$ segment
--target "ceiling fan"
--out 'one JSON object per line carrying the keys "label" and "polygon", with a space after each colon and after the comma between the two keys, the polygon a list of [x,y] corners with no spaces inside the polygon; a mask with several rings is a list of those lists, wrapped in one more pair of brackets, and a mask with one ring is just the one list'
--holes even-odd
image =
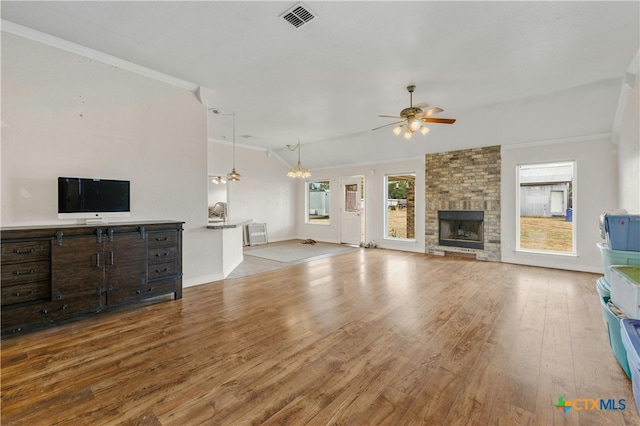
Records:
{"label": "ceiling fan", "polygon": [[403,130],[404,125],[404,135],[405,139],[410,139],[412,135],[415,131],[419,131],[425,136],[430,130],[421,124],[424,122],[429,123],[452,124],[457,120],[448,118],[435,118],[430,116],[444,111],[438,107],[434,107],[424,110],[430,106],[425,102],[413,105],[412,100],[412,96],[415,89],[415,85],[411,85],[406,87],[410,95],[410,106],[404,109],[400,112],[400,116],[380,115],[377,117],[392,118],[397,118],[402,120],[377,127],[371,130],[376,130],[387,126],[396,125],[393,131],[395,135],[399,135]]}

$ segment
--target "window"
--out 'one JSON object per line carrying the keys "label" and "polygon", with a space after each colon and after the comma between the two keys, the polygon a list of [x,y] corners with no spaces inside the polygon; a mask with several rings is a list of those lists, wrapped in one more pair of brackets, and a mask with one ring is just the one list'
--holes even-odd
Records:
{"label": "window", "polygon": [[408,174],[388,175],[385,176],[386,199],[385,218],[385,238],[390,239],[415,239],[415,173]]}
{"label": "window", "polygon": [[327,181],[308,181],[307,194],[307,205],[308,205],[306,222],[312,224],[330,224],[330,181],[326,180]]}
{"label": "window", "polygon": [[573,208],[574,170],[575,166],[574,162],[559,162],[517,166],[518,189],[517,248],[524,251],[549,252],[567,254],[575,254],[575,212]]}

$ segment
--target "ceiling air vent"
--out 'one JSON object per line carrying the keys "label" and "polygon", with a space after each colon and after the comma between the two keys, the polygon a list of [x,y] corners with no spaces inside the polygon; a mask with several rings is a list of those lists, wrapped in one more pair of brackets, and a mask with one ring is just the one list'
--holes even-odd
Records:
{"label": "ceiling air vent", "polygon": [[283,19],[298,29],[315,18],[316,16],[311,10],[301,3],[299,3],[280,15]]}

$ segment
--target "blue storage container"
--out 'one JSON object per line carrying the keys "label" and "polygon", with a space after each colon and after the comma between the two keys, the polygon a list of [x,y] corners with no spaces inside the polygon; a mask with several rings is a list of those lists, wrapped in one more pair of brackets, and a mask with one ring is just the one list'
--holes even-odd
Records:
{"label": "blue storage container", "polygon": [[618,362],[628,377],[631,378],[631,374],[627,357],[626,349],[621,338],[621,319],[613,312],[608,304],[609,300],[608,296],[600,299],[604,316],[608,331],[610,345]]}
{"label": "blue storage container", "polygon": [[603,263],[605,279],[609,285],[611,282],[611,273],[609,267],[613,265],[640,265],[640,251],[632,251],[612,250],[608,244],[604,243],[598,243],[597,245],[600,250]]}
{"label": "blue storage container", "polygon": [[613,250],[634,251],[640,251],[640,215],[629,215],[611,216],[607,215],[605,218],[605,226],[607,243]]}
{"label": "blue storage container", "polygon": [[565,218],[567,222],[572,222],[573,212],[572,208],[568,208],[567,210],[566,208],[566,214]]}
{"label": "blue storage container", "polygon": [[628,362],[631,372],[632,385],[634,397],[639,414],[640,412],[640,320],[632,319],[625,319],[621,321],[621,332],[622,340],[626,350]]}

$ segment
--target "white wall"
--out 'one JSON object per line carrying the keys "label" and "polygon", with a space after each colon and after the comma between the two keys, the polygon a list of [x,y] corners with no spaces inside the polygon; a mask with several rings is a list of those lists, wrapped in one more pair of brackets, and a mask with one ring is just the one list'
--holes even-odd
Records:
{"label": "white wall", "polygon": [[631,213],[640,214],[640,94],[640,85],[639,76],[636,72],[633,87],[623,86],[623,91],[627,91],[627,96],[623,111],[618,137],[618,143],[619,147],[618,156],[619,180],[618,178],[619,190],[619,201],[618,208],[625,209]]}
{"label": "white wall", "polygon": [[[602,212],[616,208],[618,204],[617,195],[617,147],[607,135],[595,137],[506,146],[502,147],[501,208],[502,262],[602,273],[603,272],[600,254],[596,244],[601,241],[599,233],[599,216]],[[577,256],[536,254],[516,251],[516,190],[516,166],[522,164],[563,161],[575,160],[576,164],[574,180],[574,200],[573,217],[576,230]]]}
{"label": "white wall", "polygon": [[[342,178],[360,175],[364,176],[365,182],[365,242],[376,241],[378,247],[392,249],[424,253],[425,249],[424,227],[425,223],[425,168],[424,157],[416,159],[395,162],[361,165],[346,167],[317,170],[312,170],[312,180],[329,180],[331,185],[330,216],[330,225],[314,224],[305,223],[305,196],[306,186],[305,181],[297,181],[298,207],[296,211],[297,234],[300,239],[310,238],[318,241],[340,243],[340,215],[342,192],[340,185]],[[386,206],[384,182],[386,174],[399,174],[402,173],[416,173],[416,198],[415,215],[416,225],[415,232],[416,238],[415,242],[388,239],[384,239],[385,233],[384,214]]]}
{"label": "white wall", "polygon": [[[243,176],[238,182],[226,182],[229,219],[250,219],[254,222],[267,224],[268,241],[278,241],[292,239],[296,237],[295,210],[297,198],[295,190],[295,181],[285,175],[289,168],[275,156],[270,156],[264,151],[245,147],[240,144],[236,144],[236,170]],[[229,143],[210,141],[208,145],[208,165],[210,174],[216,174],[223,173],[223,177],[231,171],[233,162],[232,147]]]}
{"label": "white wall", "polygon": [[220,276],[209,261],[216,249],[207,230],[207,161],[206,110],[193,93],[105,64],[2,32],[2,71],[1,222],[2,227],[22,225],[55,225],[69,222],[57,219],[57,176],[95,177],[130,180],[132,214],[128,221],[169,220],[184,221],[183,246],[184,286],[203,283]]}

